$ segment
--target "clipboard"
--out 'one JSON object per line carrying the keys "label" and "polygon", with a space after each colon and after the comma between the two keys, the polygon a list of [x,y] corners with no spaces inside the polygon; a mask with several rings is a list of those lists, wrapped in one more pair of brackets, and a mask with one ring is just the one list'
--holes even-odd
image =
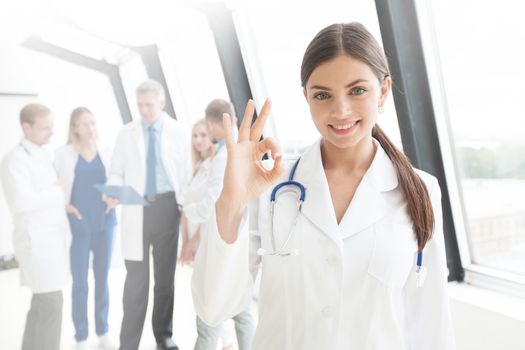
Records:
{"label": "clipboard", "polygon": [[119,200],[119,204],[126,205],[134,205],[149,206],[150,204],[147,200],[138,193],[133,187],[129,186],[107,185],[95,184],[94,187],[101,193]]}

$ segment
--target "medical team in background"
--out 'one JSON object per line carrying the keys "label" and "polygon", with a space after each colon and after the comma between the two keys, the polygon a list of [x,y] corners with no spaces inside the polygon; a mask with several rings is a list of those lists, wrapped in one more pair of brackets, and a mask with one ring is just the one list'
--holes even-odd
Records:
{"label": "medical team in background", "polygon": [[[135,89],[140,118],[122,126],[112,150],[100,148],[95,115],[86,107],[77,107],[71,112],[67,142],[52,155],[45,148],[53,132],[52,110],[38,102],[27,105],[20,111],[21,141],[3,158],[0,177],[13,218],[15,254],[20,264],[21,281],[31,289],[32,297],[25,325],[22,350],[55,350],[60,348],[63,294],[71,275],[72,319],[77,350],[89,348],[88,312],[94,312],[94,329],[100,349],[137,350],[141,340],[149,298],[153,297],[152,326],[157,349],[179,349],[172,337],[176,262],[194,265],[192,289],[197,316],[197,335],[196,350],[216,350],[220,340],[225,349],[231,349],[232,336],[223,323],[233,318],[239,350],[322,349],[429,349],[450,350],[455,349],[446,290],[446,269],[439,186],[434,177],[414,168],[375,122],[393,85],[385,58],[379,44],[360,23],[330,25],[317,34],[306,50],[301,69],[301,87],[320,137],[299,159],[286,163],[275,140],[261,137],[272,103],[266,100],[254,125],[255,102],[248,101],[241,127],[237,133],[235,111],[231,102],[217,98],[202,108],[204,117],[191,128],[164,113],[165,91],[159,82],[147,80]],[[110,312],[108,278],[117,221],[126,273],[122,299],[123,313],[119,340],[109,337],[108,316]],[[147,201],[147,205],[128,205],[124,200],[100,192],[94,185],[129,186]],[[255,278],[261,273],[258,326],[250,310]],[[94,279],[94,310],[88,310],[88,274],[91,260]],[[150,271],[153,271],[154,293],[149,296]],[[268,154],[271,160],[262,161],[264,154]]]}

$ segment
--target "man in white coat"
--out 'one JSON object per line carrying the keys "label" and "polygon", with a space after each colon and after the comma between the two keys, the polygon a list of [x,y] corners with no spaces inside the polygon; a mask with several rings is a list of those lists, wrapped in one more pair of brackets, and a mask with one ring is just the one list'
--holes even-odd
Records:
{"label": "man in white coat", "polygon": [[[141,84],[137,89],[137,99],[141,120],[134,121],[123,127],[118,136],[108,174],[108,185],[130,185],[150,202],[150,206],[125,205],[122,209],[122,216],[120,220],[122,251],[127,271],[123,296],[123,317],[120,338],[120,349],[125,350],[138,350],[147,308],[149,287],[149,254],[151,245],[153,251],[154,289],[154,297],[152,321],[153,331],[159,349],[178,349],[172,339],[172,324],[174,297],[174,278],[178,242],[181,194],[191,175],[190,131],[179,122],[168,116],[163,110],[165,103],[165,93],[161,84],[151,79]],[[112,198],[106,198],[109,209],[118,203]]]}
{"label": "man in white coat", "polygon": [[[217,144],[217,151],[211,163],[211,168],[207,182],[207,193],[203,200],[199,202],[184,205],[183,209],[184,213],[190,222],[202,224],[206,222],[212,217],[215,210],[215,203],[222,190],[227,160],[227,154],[225,144],[225,137],[222,125],[223,114],[226,113],[235,118],[234,106],[229,102],[222,99],[215,99],[208,104],[205,111],[205,117],[209,134],[212,142]],[[239,350],[249,350],[255,331],[255,323],[248,307],[247,309],[239,313],[233,317],[236,331]],[[222,326],[210,326],[197,317],[197,324],[198,338],[196,342],[195,350],[215,350],[222,330]]]}
{"label": "man in white coat", "polygon": [[21,282],[32,290],[31,306],[27,316],[22,345],[22,350],[55,350],[60,348],[63,297],[62,290],[66,283],[69,270],[68,260],[69,232],[65,209],[65,185],[58,181],[50,156],[42,146],[48,144],[53,132],[53,120],[51,112],[46,106],[39,104],[28,104],[20,111],[20,121],[24,137],[15,148],[8,153],[3,160],[1,168],[2,174],[2,182],[8,205],[13,216],[14,228],[13,238],[16,257],[20,264]]}

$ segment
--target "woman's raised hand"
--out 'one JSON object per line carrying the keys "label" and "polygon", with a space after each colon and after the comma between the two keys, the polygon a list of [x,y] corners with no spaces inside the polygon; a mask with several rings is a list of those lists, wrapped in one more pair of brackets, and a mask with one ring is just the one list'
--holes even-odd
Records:
{"label": "woman's raised hand", "polygon": [[[269,114],[271,106],[270,100],[266,100],[257,119],[254,124],[250,126],[255,109],[255,105],[254,101],[250,100],[247,105],[242,123],[240,127],[237,143],[233,138],[231,132],[231,116],[225,114],[223,121],[223,125],[228,157],[224,181],[223,192],[236,201],[246,204],[252,199],[256,198],[262,193],[275,183],[282,173],[282,157],[279,153],[278,145],[270,138],[266,138],[260,141],[264,126]],[[269,151],[275,161],[272,169],[266,170],[262,165],[262,156]]]}
{"label": "woman's raised hand", "polygon": [[[237,142],[233,139],[231,132],[232,117],[225,114],[223,120],[223,125],[227,150],[227,164],[225,173],[223,190],[216,204],[217,221],[220,234],[226,242],[232,242],[236,240],[238,225],[243,212],[250,200],[256,198],[273,185],[283,173],[284,169],[278,145],[270,138],[260,139],[271,108],[271,100],[266,100],[254,124],[250,126],[255,109],[255,102],[250,100],[247,105],[242,123],[239,130],[239,134]],[[262,166],[262,156],[270,151],[274,162],[273,167],[268,170]]]}

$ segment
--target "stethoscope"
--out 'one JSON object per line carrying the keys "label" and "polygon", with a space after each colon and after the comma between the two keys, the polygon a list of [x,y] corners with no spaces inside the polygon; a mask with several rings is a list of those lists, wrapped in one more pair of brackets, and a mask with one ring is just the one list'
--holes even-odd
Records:
{"label": "stethoscope", "polygon": [[[291,238],[299,217],[302,211],[302,206],[306,196],[306,189],[302,184],[294,180],[295,172],[300,161],[300,157],[294,164],[291,170],[288,180],[280,183],[275,186],[271,192],[270,201],[271,205],[270,209],[271,221],[270,225],[271,225],[270,237],[272,248],[271,252],[266,251],[264,248],[259,248],[257,252],[260,256],[270,255],[271,256],[297,256],[299,253],[298,249],[293,249],[289,251],[284,250]],[[274,231],[274,219],[275,205],[278,198],[278,192],[283,189],[279,194],[290,192],[297,193],[296,189],[299,189],[298,204],[298,211],[291,228],[286,239],[281,246],[279,250],[276,249],[276,245]]]}
{"label": "stethoscope", "polygon": [[[291,170],[288,180],[277,184],[272,190],[270,197],[270,201],[271,205],[270,209],[271,223],[270,239],[271,241],[272,251],[268,251],[262,247],[258,249],[257,254],[261,256],[281,256],[281,257],[296,256],[300,255],[298,249],[294,249],[287,251],[284,251],[291,238],[299,217],[302,211],[302,206],[305,200],[306,194],[306,188],[301,183],[294,180],[295,173],[301,158],[299,158],[294,164]],[[298,194],[298,211],[287,237],[278,250],[276,244],[274,232],[274,216],[275,206],[278,196],[287,192],[292,192]],[[423,264],[423,250],[418,250],[416,265],[416,286],[420,288],[423,284],[426,277],[427,270]]]}

